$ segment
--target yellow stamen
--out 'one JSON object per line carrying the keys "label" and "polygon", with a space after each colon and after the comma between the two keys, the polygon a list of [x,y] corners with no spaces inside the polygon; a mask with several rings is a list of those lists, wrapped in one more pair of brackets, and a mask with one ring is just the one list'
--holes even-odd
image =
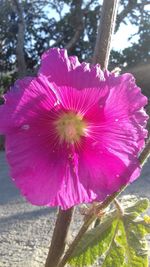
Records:
{"label": "yellow stamen", "polygon": [[85,120],[83,119],[81,115],[73,113],[73,112],[68,112],[61,114],[59,118],[56,120],[54,124],[55,124],[56,130],[60,140],[60,142],[66,141],[68,143],[74,143],[79,142],[79,141],[82,136],[85,136],[86,124]]}

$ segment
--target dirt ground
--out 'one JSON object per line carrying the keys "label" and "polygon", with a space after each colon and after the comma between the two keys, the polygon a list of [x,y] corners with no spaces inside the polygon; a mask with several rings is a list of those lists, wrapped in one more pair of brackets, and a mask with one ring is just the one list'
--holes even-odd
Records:
{"label": "dirt ground", "polygon": [[[56,209],[33,206],[26,202],[20,195],[18,191],[13,184],[10,179],[8,173],[8,167],[5,158],[5,154],[1,150],[0,155],[0,267],[43,267],[46,257],[55,221]],[[145,165],[142,172],[141,176],[138,180],[128,187],[124,194],[133,194],[143,196],[150,197],[150,159]],[[81,221],[81,217],[76,214],[74,220],[73,231],[75,232]]]}

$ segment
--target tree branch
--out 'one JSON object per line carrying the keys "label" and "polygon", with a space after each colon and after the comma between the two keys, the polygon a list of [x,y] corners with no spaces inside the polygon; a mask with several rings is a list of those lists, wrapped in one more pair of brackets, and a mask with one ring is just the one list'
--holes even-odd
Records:
{"label": "tree branch", "polygon": [[88,11],[89,8],[91,4],[93,4],[95,0],[91,0],[90,2],[89,0],[89,4],[88,2],[84,9],[84,11]]}
{"label": "tree branch", "polygon": [[80,25],[77,30],[76,30],[74,35],[67,45],[65,47],[68,51],[72,49],[75,45],[79,39],[83,30],[83,25]]}
{"label": "tree branch", "polygon": [[50,46],[50,48],[59,46],[60,42],[62,42],[64,38],[64,36],[60,36],[62,37],[59,37],[55,43]]}
{"label": "tree branch", "polygon": [[128,0],[128,3],[123,9],[117,16],[116,27],[115,26],[115,31],[116,33],[119,29],[121,22],[123,22],[124,18],[126,18],[128,14],[130,14],[132,10],[136,8],[136,7],[139,8],[144,7],[146,5],[150,4],[150,1],[145,1],[144,3],[144,1],[141,3],[134,3],[136,2],[132,0]]}
{"label": "tree branch", "polygon": [[131,0],[131,1],[129,0],[128,3],[118,15],[117,18],[115,31],[118,31],[119,28],[121,23],[123,20],[123,19],[127,17],[127,16],[135,6],[135,1]]}
{"label": "tree branch", "polygon": [[82,0],[74,0],[72,1],[71,12],[71,24],[75,31],[73,36],[66,46],[65,47],[68,51],[72,49],[75,45],[79,39],[84,28],[83,12],[82,7]]}

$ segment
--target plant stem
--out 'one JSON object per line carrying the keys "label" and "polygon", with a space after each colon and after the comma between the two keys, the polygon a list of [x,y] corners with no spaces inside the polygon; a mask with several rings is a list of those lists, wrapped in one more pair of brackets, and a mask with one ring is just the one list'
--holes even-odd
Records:
{"label": "plant stem", "polygon": [[[75,248],[83,236],[85,232],[86,232],[93,221],[94,221],[96,217],[97,216],[93,214],[91,217],[91,212],[80,229],[76,237],[72,243],[58,266],[58,267],[62,267],[65,266],[65,265],[71,256]],[[118,202],[115,198],[128,186],[126,185],[122,187],[119,192],[116,192],[106,198],[102,204],[101,202],[98,206],[97,204],[97,211],[99,212],[107,207],[114,201],[118,208],[120,208],[121,207],[117,205],[119,204]],[[139,157],[140,164],[143,166],[146,160],[150,154],[150,139],[141,153],[141,154]]]}
{"label": "plant stem", "polygon": [[147,142],[145,147],[141,153],[139,157],[139,161],[142,167],[144,165],[150,154],[150,137]]}
{"label": "plant stem", "polygon": [[[69,248],[63,258],[62,257],[65,249],[66,241],[67,236],[71,221],[73,212],[73,208],[64,211],[59,210],[59,211],[54,231],[50,248],[45,267],[63,267],[67,262],[74,250],[74,249],[81,239],[84,234],[88,229],[91,223],[95,220],[96,216],[95,214],[87,216],[86,220]],[[111,46],[111,41],[112,35],[114,31],[116,16],[118,4],[119,0],[104,0],[103,3],[100,25],[98,29],[98,34],[95,47],[93,59],[93,64],[100,63],[102,68],[102,69],[106,69],[108,65],[109,58]],[[118,195],[122,192],[126,186],[125,186],[118,192],[116,192],[110,196],[106,198],[104,202],[97,205],[97,210],[102,210],[106,208],[115,198]],[[141,161],[142,161],[144,156],[143,155]],[[142,154],[145,155],[143,151]]]}
{"label": "plant stem", "polygon": [[119,202],[115,197],[114,201],[114,205],[115,205],[119,215],[122,217],[124,215],[124,211]]}
{"label": "plant stem", "polygon": [[60,208],[59,210],[56,222],[51,244],[46,262],[45,267],[56,267],[61,259],[62,256],[64,252],[66,244],[66,241],[70,225],[72,219],[73,211],[74,213],[74,208],[71,208],[63,212]]}
{"label": "plant stem", "polygon": [[92,63],[94,64],[98,63],[100,64],[102,69],[107,69],[108,65],[109,58],[110,54],[111,46],[111,41],[115,26],[117,11],[119,0],[104,0],[103,3],[100,22],[98,29],[98,33],[97,37],[96,42],[93,59]]}
{"label": "plant stem", "polygon": [[[87,216],[86,220],[80,229],[76,237],[68,249],[58,267],[62,267],[65,266],[65,265],[72,254],[76,246],[79,242],[84,234],[88,229],[92,222],[96,219],[96,215],[95,214],[91,215],[91,213]],[[114,199],[114,198],[120,193],[116,192],[110,196],[106,198],[104,202],[97,205],[97,210],[102,210],[106,208]]]}

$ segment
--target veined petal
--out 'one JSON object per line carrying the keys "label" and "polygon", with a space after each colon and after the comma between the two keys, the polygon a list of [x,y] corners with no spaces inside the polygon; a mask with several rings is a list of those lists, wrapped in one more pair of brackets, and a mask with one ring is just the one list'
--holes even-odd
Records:
{"label": "veined petal", "polygon": [[0,133],[6,134],[11,128],[17,128],[22,126],[27,125],[36,117],[37,120],[39,120],[39,116],[43,117],[43,114],[48,114],[50,110],[54,107],[54,105],[57,100],[54,94],[50,89],[45,77],[44,76],[40,76],[36,78],[28,77],[22,80],[18,80],[10,90],[4,97],[6,102],[0,106],[0,115],[1,119],[0,128]]}
{"label": "veined petal", "polygon": [[85,88],[81,90],[77,90],[76,88],[70,87],[65,86],[59,87],[55,84],[50,84],[50,87],[53,88],[53,92],[54,91],[58,101],[63,107],[66,110],[68,110],[76,112],[81,114],[84,115],[97,104],[98,105],[103,105],[108,93],[108,92],[107,88]]}
{"label": "veined petal", "polygon": [[68,57],[67,52],[67,51],[63,49],[54,48],[45,52],[42,57],[42,61],[41,66],[39,70],[39,73],[45,75],[51,83],[52,82],[53,82],[59,86],[70,86],[79,89],[97,87],[104,84],[104,76],[102,71],[101,70],[99,65],[92,66],[91,67],[89,63],[82,63],[82,64],[78,61],[77,57]]}
{"label": "veined petal", "polygon": [[[116,116],[118,114],[120,116],[124,116],[129,115],[138,110],[147,104],[147,97],[146,97],[141,93],[141,89],[135,84],[135,80],[132,74],[127,73],[116,77],[112,74],[111,74],[106,78],[105,76],[107,83],[107,87],[108,85],[110,89],[110,93],[108,97],[106,102],[107,112],[111,113],[111,116]],[[112,110],[111,112],[111,108],[113,108]],[[116,110],[117,112],[117,114],[116,115]]]}
{"label": "veined petal", "polygon": [[41,125],[40,131],[38,128],[39,124],[37,127],[32,127],[21,131],[17,131],[10,134],[6,136],[6,142],[7,158],[9,163],[10,169],[10,174],[17,187],[21,190],[22,195],[26,197],[27,200],[36,205],[43,205],[52,206],[59,205],[59,203],[56,204],[56,196],[59,191],[65,175],[67,160],[65,151],[67,149],[63,146],[59,146],[59,149],[56,145],[54,137],[50,134],[44,125]]}
{"label": "veined petal", "polygon": [[144,138],[146,138],[147,134],[145,127],[148,117],[143,107],[143,106],[147,104],[147,98],[141,94],[141,90],[136,86],[132,76],[133,75],[125,74],[118,77],[108,76],[109,93],[103,106],[102,110],[97,110],[97,114],[101,112],[101,120],[98,122],[90,126],[91,138],[97,141],[104,147],[108,149],[114,149],[114,151],[122,151],[123,153],[132,154],[138,156],[139,151],[143,148],[144,144]]}
{"label": "veined petal", "polygon": [[144,140],[146,136],[147,132],[145,128],[148,117],[143,108],[147,103],[147,99],[141,93],[140,89],[136,86],[132,75],[126,74],[117,77],[107,71],[103,74],[99,65],[91,66],[85,62],[81,64],[76,57],[68,57],[67,52],[61,49],[52,49],[43,54],[42,58],[42,62],[38,77],[29,77],[16,82],[12,88],[5,96],[5,104],[0,106],[0,132],[6,134],[6,151],[12,178],[25,197],[33,204],[38,205],[59,206],[63,209],[67,209],[74,205],[85,202],[102,201],[109,195],[119,190],[123,186],[135,180],[140,175],[140,168],[138,160],[138,156],[144,145]]}
{"label": "veined petal", "polygon": [[94,143],[90,143],[85,144],[84,148],[80,154],[79,163],[79,174],[80,180],[83,186],[86,190],[91,189],[96,196],[96,201],[101,201],[105,199],[109,195],[113,193],[118,191],[122,186],[134,180],[140,173],[140,169],[138,161],[133,155],[126,161],[124,160],[123,155],[115,155],[112,150],[111,152],[106,149],[102,150],[98,143]]}

